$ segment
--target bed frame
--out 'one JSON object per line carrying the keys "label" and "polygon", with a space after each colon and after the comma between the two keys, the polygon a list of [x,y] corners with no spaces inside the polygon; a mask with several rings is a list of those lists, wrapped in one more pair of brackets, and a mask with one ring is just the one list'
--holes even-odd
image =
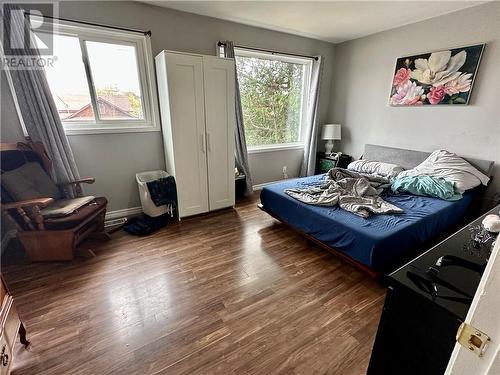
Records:
{"label": "bed frame", "polygon": [[350,264],[359,269],[370,276],[374,278],[378,278],[383,275],[383,274],[372,269],[337,250],[310,235],[295,227],[282,220],[272,212],[267,210],[260,202],[257,207],[279,221],[290,229],[322,248],[328,251],[344,261]]}
{"label": "bed frame", "polygon": [[[430,154],[430,152],[426,152],[396,148],[370,144],[366,144],[362,158],[369,160],[375,160],[399,165],[406,169],[413,168],[425,160]],[[354,266],[370,276],[376,278],[382,277],[383,273],[374,270],[326,244],[301,230],[285,222],[273,213],[268,211],[260,202],[257,207],[291,229],[317,245],[335,255],[346,262]],[[494,161],[462,157],[476,168],[492,179]],[[480,210],[480,200],[487,187],[477,187],[481,190],[477,193],[478,199],[472,202],[472,210],[475,212]],[[439,235],[435,238],[430,239],[425,247],[431,247],[444,237],[446,237],[451,233],[446,233]]]}

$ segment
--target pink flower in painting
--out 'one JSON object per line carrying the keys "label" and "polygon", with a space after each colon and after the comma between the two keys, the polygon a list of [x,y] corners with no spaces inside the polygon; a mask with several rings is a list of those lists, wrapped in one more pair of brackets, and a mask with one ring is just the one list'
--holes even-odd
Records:
{"label": "pink flower in painting", "polygon": [[440,103],[443,99],[446,94],[446,92],[444,86],[440,86],[438,87],[431,87],[429,92],[427,95],[427,99],[429,100],[430,104],[434,105]]}
{"label": "pink flower in painting", "polygon": [[421,99],[422,95],[424,94],[424,90],[421,86],[417,86],[415,82],[408,81],[396,87],[396,93],[391,97],[390,102],[391,105],[417,105],[422,104]]}
{"label": "pink flower in painting", "polygon": [[413,106],[416,105],[423,105],[423,103],[420,99],[420,97],[417,97],[410,100],[405,104]]}
{"label": "pink flower in painting", "polygon": [[461,92],[467,92],[470,90],[471,86],[471,80],[472,74],[470,73],[465,73],[463,74],[462,74],[457,78],[451,81],[447,82],[444,86],[446,93],[446,94],[451,95],[458,94]]}
{"label": "pink flower in painting", "polygon": [[404,68],[400,68],[396,73],[393,80],[393,84],[394,86],[398,86],[403,84],[407,82],[410,78],[410,76],[411,70],[409,69]]}

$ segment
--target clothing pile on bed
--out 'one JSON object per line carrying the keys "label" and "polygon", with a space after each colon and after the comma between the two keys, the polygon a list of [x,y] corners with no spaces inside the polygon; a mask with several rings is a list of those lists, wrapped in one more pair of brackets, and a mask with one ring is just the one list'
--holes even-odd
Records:
{"label": "clothing pile on bed", "polygon": [[305,203],[323,206],[335,206],[338,204],[343,209],[363,217],[368,217],[370,213],[401,213],[401,209],[383,200],[380,196],[384,188],[388,188],[391,185],[389,179],[384,177],[359,173],[351,170],[339,168],[332,168],[325,176],[324,180],[317,186],[313,186],[303,189],[286,189],[285,192],[292,197]]}
{"label": "clothing pile on bed", "polygon": [[455,154],[445,150],[436,150],[425,160],[413,169],[407,170],[397,165],[393,164],[367,160],[360,160],[352,162],[347,169],[337,168],[332,168],[319,184],[302,188],[292,188],[284,190],[286,194],[304,203],[322,206],[338,206],[343,209],[365,218],[372,214],[402,213],[403,210],[385,201],[381,196],[383,190],[390,187],[394,193],[410,193],[416,195],[433,197],[445,200],[460,200],[464,192],[480,185],[487,185],[489,178],[466,161]]}

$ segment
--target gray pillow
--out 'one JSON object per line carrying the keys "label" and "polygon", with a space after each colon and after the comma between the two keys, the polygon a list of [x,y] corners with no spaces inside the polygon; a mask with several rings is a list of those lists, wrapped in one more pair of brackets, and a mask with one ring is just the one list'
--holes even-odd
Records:
{"label": "gray pillow", "polygon": [[347,169],[360,173],[375,175],[380,176],[387,178],[395,177],[405,169],[395,164],[388,163],[363,159],[354,161],[348,165]]}
{"label": "gray pillow", "polygon": [[40,165],[38,162],[29,162],[14,170],[5,172],[1,175],[2,185],[11,196],[11,197],[17,201],[39,198],[52,198],[56,200],[63,198],[57,186],[50,178]]}

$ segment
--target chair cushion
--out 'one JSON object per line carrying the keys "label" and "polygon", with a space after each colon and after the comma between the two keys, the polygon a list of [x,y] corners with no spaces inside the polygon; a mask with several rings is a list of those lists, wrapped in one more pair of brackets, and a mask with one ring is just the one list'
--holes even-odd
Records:
{"label": "chair cushion", "polygon": [[56,217],[46,218],[44,222],[46,229],[51,230],[61,230],[74,228],[93,215],[97,212],[105,208],[107,204],[107,199],[103,197],[97,197],[94,201],[87,204],[76,210],[76,211],[69,215],[61,217]]}
{"label": "chair cushion", "polygon": [[94,200],[96,198],[93,196],[87,196],[70,199],[62,199],[55,201],[40,211],[44,218],[52,217],[59,217],[68,215],[72,213],[78,209]]}
{"label": "chair cushion", "polygon": [[11,197],[17,201],[39,198],[52,198],[55,200],[61,199],[62,195],[57,186],[50,178],[40,165],[38,162],[29,162],[16,169],[2,173],[2,185],[7,191]]}

